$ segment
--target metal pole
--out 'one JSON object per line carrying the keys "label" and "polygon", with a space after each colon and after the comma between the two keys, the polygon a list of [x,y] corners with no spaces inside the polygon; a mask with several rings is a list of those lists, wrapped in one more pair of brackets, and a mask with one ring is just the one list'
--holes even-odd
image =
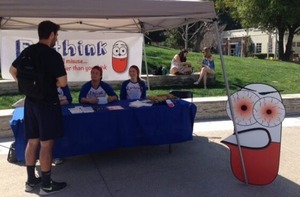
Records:
{"label": "metal pole", "polygon": [[147,59],[145,45],[145,38],[143,35],[143,46],[144,60],[146,69],[147,83],[148,90],[150,90],[150,86],[149,77],[148,70]]}
{"label": "metal pole", "polygon": [[218,48],[221,61],[222,70],[224,78],[228,100],[232,118],[234,129],[234,133],[236,134],[236,138],[239,152],[241,160],[241,163],[245,180],[245,183],[248,184],[248,180],[244,162],[244,160],[240,144],[239,139],[238,133],[236,129],[236,125],[235,118],[233,110],[230,92],[228,81],[227,74],[226,70],[222,53],[221,43],[220,38],[217,21],[215,20],[214,19],[214,23],[216,31],[216,35],[218,44]]}

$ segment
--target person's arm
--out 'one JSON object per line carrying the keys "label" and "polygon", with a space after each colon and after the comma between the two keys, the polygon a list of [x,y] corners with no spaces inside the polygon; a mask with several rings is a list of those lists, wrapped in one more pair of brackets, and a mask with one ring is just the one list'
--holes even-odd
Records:
{"label": "person's arm", "polygon": [[140,82],[142,94],[141,95],[141,99],[145,99],[146,97],[146,88],[147,90],[145,82],[143,81]]}
{"label": "person's arm", "polygon": [[56,83],[57,87],[65,87],[67,84],[67,75],[62,76],[55,79],[57,80]]}
{"label": "person's arm", "polygon": [[105,91],[108,96],[107,99],[108,103],[115,101],[119,100],[118,99],[118,96],[117,95],[111,87],[110,85],[102,81],[101,82],[100,84],[101,86]]}
{"label": "person's arm", "polygon": [[12,65],[11,64],[9,71],[11,75],[16,82],[18,82],[17,77],[16,78],[17,74],[17,69]]}
{"label": "person's arm", "polygon": [[66,86],[62,88],[63,93],[64,95],[62,99],[60,99],[60,104],[63,105],[71,104],[72,102],[72,98],[69,87],[68,86],[67,84]]}
{"label": "person's arm", "polygon": [[120,90],[120,100],[126,100],[127,98],[127,96],[126,87],[128,83],[126,82],[129,80],[127,80],[123,82]]}
{"label": "person's arm", "polygon": [[177,54],[174,58],[176,62],[180,65],[187,66],[191,66],[191,63],[189,62],[181,62],[179,55]]}

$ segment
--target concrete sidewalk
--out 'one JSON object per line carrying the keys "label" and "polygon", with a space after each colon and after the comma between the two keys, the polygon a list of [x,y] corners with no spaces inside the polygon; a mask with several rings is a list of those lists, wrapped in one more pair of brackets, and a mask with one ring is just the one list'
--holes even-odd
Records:
{"label": "concrete sidewalk", "polygon": [[[247,185],[237,180],[231,172],[229,150],[219,142],[232,133],[232,125],[231,121],[201,122],[195,123],[194,130],[194,140],[172,145],[172,153],[168,154],[168,145],[148,147],[129,148],[97,154],[66,158],[64,164],[53,167],[53,179],[59,181],[67,181],[68,185],[65,191],[51,195],[55,196],[70,197],[78,196],[93,197],[97,196],[106,197],[184,197],[217,196],[245,197],[276,196],[300,196],[300,148],[299,144],[300,138],[300,118],[286,118],[283,123],[280,170],[278,176],[273,183],[265,186],[259,186]],[[2,139],[1,143],[0,160],[1,171],[0,176],[0,183],[1,197],[38,196],[38,189],[31,193],[24,192],[24,184],[26,177],[25,167],[21,164],[11,164],[6,161],[7,151],[3,146],[9,145],[12,139]]]}

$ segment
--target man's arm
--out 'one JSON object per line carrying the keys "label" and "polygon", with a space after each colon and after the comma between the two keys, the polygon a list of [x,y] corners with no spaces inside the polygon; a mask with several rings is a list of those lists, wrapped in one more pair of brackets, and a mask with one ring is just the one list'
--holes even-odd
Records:
{"label": "man's arm", "polygon": [[17,69],[13,66],[11,64],[9,71],[11,75],[14,79],[17,83],[18,81],[16,75],[17,77]]}
{"label": "man's arm", "polygon": [[65,87],[67,84],[67,75],[65,75],[57,78],[57,82],[56,83],[57,87]]}

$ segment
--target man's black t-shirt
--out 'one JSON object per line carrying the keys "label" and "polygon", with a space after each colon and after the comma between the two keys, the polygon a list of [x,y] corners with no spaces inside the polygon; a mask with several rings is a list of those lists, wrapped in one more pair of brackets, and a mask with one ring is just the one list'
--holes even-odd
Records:
{"label": "man's black t-shirt", "polygon": [[[57,91],[56,80],[56,78],[66,75],[66,73],[63,60],[61,56],[58,52],[46,45],[41,43],[37,43],[36,46],[36,50],[35,50],[38,55],[38,59],[39,65],[43,69],[45,77],[44,83],[45,93],[45,97],[42,101],[38,101],[44,103],[51,104],[59,102]],[[22,56],[22,53],[26,50],[30,50],[30,46],[22,51],[21,55],[18,56],[12,64],[16,69],[19,63]]]}

